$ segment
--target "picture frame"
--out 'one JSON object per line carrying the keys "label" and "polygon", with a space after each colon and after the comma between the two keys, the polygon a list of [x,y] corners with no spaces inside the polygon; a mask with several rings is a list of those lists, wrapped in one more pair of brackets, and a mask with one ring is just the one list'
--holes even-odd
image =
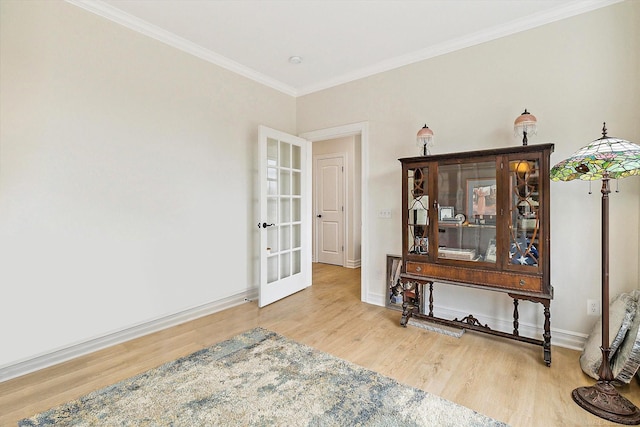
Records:
{"label": "picture frame", "polygon": [[451,221],[455,220],[455,214],[454,207],[452,206],[440,206],[438,209],[438,220],[441,221]]}
{"label": "picture frame", "polygon": [[473,179],[467,179],[466,184],[467,220],[471,223],[483,224],[488,223],[495,223],[495,219],[497,212],[497,186],[495,178],[477,178]]}
{"label": "picture frame", "polygon": [[403,289],[399,282],[402,264],[402,259],[400,256],[387,254],[386,259],[386,281],[387,283],[386,288],[387,290],[386,307],[396,310],[402,311],[403,297]]}

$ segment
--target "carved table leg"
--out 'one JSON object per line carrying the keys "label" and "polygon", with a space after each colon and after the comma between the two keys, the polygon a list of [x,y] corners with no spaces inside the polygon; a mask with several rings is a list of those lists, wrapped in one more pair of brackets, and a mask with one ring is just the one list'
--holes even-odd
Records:
{"label": "carved table leg", "polygon": [[544,327],[544,335],[543,333],[544,342],[543,346],[544,350],[544,359],[547,366],[551,366],[551,344],[550,321],[550,301],[547,300],[546,302],[543,302],[544,308],[544,314],[545,318]]}
{"label": "carved table leg", "polygon": [[519,327],[519,322],[518,303],[518,299],[514,299],[514,309],[513,316],[514,320],[513,324],[514,328],[513,335],[518,337],[519,333],[518,329]]}
{"label": "carved table leg", "polygon": [[404,327],[406,327],[409,319],[411,316],[413,312],[413,306],[411,305],[406,301],[404,302],[403,303],[403,309],[402,316],[400,321],[400,325]]}
{"label": "carved table leg", "polygon": [[514,329],[513,336],[520,340],[527,340],[524,338],[519,338],[518,327],[518,319],[519,317],[517,309],[518,305],[518,300],[525,300],[536,303],[542,304],[544,308],[544,314],[545,318],[544,325],[543,340],[536,343],[542,344],[543,348],[544,360],[547,366],[551,366],[551,343],[550,320],[550,299],[509,293],[508,295],[514,299]]}
{"label": "carved table leg", "polygon": [[410,283],[405,286],[405,290],[403,292],[403,311],[400,323],[400,325],[406,327],[406,326],[414,311],[416,307],[420,307],[420,287],[418,283],[413,283],[413,287],[411,290]]}
{"label": "carved table leg", "polygon": [[433,295],[433,282],[429,282],[429,311],[428,315],[433,317],[433,300],[434,302]]}

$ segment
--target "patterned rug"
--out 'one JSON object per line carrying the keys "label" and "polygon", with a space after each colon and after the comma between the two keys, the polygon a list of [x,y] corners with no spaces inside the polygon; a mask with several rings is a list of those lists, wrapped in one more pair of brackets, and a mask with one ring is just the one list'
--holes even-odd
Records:
{"label": "patterned rug", "polygon": [[257,328],[215,345],[90,394],[19,422],[19,426],[227,426],[506,426],[501,423],[464,407],[417,389],[402,385],[394,380],[283,337],[265,329]]}

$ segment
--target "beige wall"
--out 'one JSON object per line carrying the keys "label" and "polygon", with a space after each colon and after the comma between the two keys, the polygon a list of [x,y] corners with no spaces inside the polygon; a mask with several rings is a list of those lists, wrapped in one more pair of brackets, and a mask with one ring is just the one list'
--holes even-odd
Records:
{"label": "beige wall", "polygon": [[[361,211],[360,207],[361,195],[360,189],[361,177],[361,158],[360,135],[351,136],[327,140],[313,142],[312,146],[313,156],[328,154],[344,154],[346,158],[345,172],[346,186],[347,190],[345,194],[346,224],[347,231],[345,236],[346,248],[346,262],[345,266],[351,268],[360,266],[361,244],[361,226],[360,219]],[[313,235],[316,236],[315,232],[316,220],[313,223]],[[314,208],[313,212],[316,212],[315,203],[315,185],[314,187]],[[314,259],[316,259],[315,250],[315,243],[314,246]]]}
{"label": "beige wall", "polygon": [[[513,120],[526,108],[539,118],[539,133],[530,138],[530,143],[555,142],[553,165],[598,136],[604,120],[611,134],[640,143],[640,2],[628,1],[602,9],[299,98],[297,112],[298,133],[356,122],[369,121],[367,195],[369,211],[363,213],[370,243],[363,264],[372,266],[364,278],[370,291],[364,298],[375,303],[383,303],[385,254],[401,252],[400,165],[397,158],[418,155],[415,139],[416,132],[426,122],[435,133],[434,154],[479,149],[512,146],[522,143],[513,136]],[[600,210],[599,183],[594,183],[594,195],[588,195],[588,185],[582,182],[554,183],[552,187],[552,283],[555,289],[555,298],[552,304],[552,325],[556,339],[566,333],[568,342],[589,331],[597,318],[586,316],[586,299],[600,299]],[[640,177],[620,181],[621,191],[611,196],[611,295],[638,288]],[[508,323],[513,308],[510,300],[478,291],[445,288],[436,295],[436,306],[478,315],[483,319],[499,318]],[[542,311],[540,305],[521,304],[521,324],[542,324]],[[393,221],[377,218],[376,211],[393,207]]]}
{"label": "beige wall", "polygon": [[256,286],[258,270],[251,248],[256,247],[255,207],[257,135],[259,123],[294,134],[295,130],[295,99],[225,70],[62,1],[1,1],[0,6],[0,241],[0,367],[128,327],[236,295]]}
{"label": "beige wall", "polygon": [[[366,175],[368,210],[362,213],[368,234],[367,300],[383,304],[385,254],[400,252],[400,168],[397,158],[416,154],[415,133],[426,121],[436,134],[434,153],[517,145],[511,129],[514,118],[526,107],[539,118],[540,132],[531,142],[556,142],[555,163],[598,136],[601,122],[606,120],[611,134],[640,142],[639,30],[640,1],[627,2],[310,95],[294,99],[61,1],[0,1],[0,338],[0,367],[185,310],[238,295],[254,287],[257,280],[256,244],[255,215],[257,126],[261,124],[292,133],[368,121],[367,163],[362,165]],[[599,298],[599,238],[600,202],[597,183],[590,197],[585,183],[552,183],[552,279],[557,295],[552,306],[554,335],[587,333],[596,318],[586,317],[586,299]],[[640,178],[628,178],[611,200],[612,294],[639,287]],[[508,320],[512,309],[510,301],[470,290],[444,291],[439,302],[444,307]],[[522,305],[522,322],[539,323],[541,314]],[[376,218],[378,210],[393,208],[393,220]]]}

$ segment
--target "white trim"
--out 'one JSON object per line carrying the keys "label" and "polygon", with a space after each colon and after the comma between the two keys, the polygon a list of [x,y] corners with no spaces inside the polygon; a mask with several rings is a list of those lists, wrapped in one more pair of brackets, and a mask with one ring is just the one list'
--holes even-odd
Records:
{"label": "white trim", "polygon": [[360,261],[361,269],[361,300],[365,302],[369,302],[369,285],[366,279],[368,276],[369,270],[368,229],[369,229],[367,217],[369,200],[368,193],[369,167],[369,122],[359,122],[351,124],[307,132],[301,134],[299,136],[312,142],[318,141],[356,135],[360,135],[361,139],[361,247],[361,257]]}
{"label": "white trim", "polygon": [[345,267],[354,269],[356,268],[360,268],[361,264],[361,260],[359,259],[355,260],[347,260]]}
{"label": "white trim", "polygon": [[391,70],[480,44],[531,29],[554,22],[621,2],[626,0],[581,0],[519,19],[436,45],[404,55],[389,59],[370,66],[353,71],[334,78],[296,89],[296,96],[302,96]]}
{"label": "white trim", "polygon": [[298,96],[295,88],[281,82],[234,61],[163,29],[103,2],[98,0],[66,0],[67,2],[142,34],[216,65],[291,96]]}
{"label": "white trim", "polygon": [[0,383],[42,369],[118,344],[162,330],[233,307],[257,298],[258,294],[257,289],[251,289],[244,292],[203,305],[194,307],[174,314],[162,317],[75,344],[57,349],[38,356],[0,367]]}
{"label": "white trim", "polygon": [[296,88],[274,79],[236,62],[134,16],[124,12],[99,0],[65,0],[69,3],[171,46],[291,96],[298,97],[370,76],[493,40],[615,4],[625,0],[581,0],[561,5],[556,8],[506,23],[405,55],[400,56],[323,81],[300,88]]}

